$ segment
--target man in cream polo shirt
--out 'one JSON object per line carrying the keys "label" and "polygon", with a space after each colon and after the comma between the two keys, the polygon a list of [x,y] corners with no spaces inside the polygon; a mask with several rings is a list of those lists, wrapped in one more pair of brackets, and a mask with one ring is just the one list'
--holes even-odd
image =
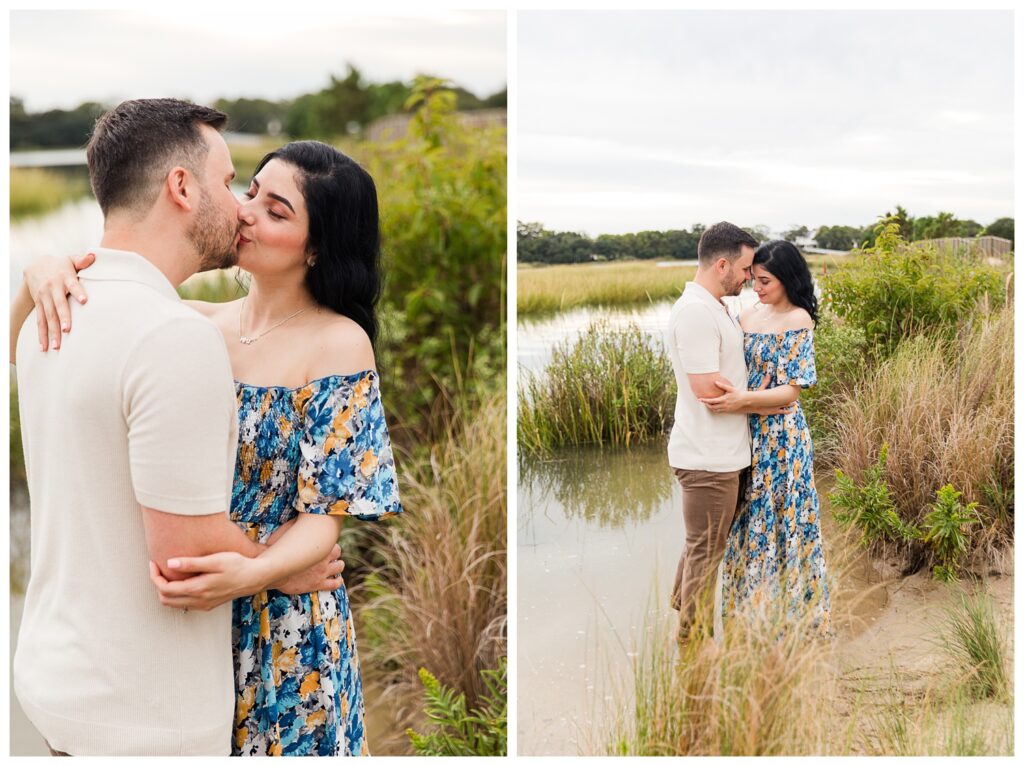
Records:
{"label": "man in cream polo shirt", "polygon": [[719,396],[721,391],[714,382],[723,378],[736,387],[746,388],[747,374],[744,358],[743,332],[736,319],[723,304],[722,297],[739,295],[749,275],[758,240],[732,223],[720,222],[704,230],[698,244],[698,271],[670,312],[668,345],[677,384],[675,415],[668,448],[669,463],[682,487],[686,543],[678,565],[671,601],[673,607],[680,610],[679,641],[688,637],[702,593],[712,580],[724,550],[731,524],[743,493],[743,481],[752,461],[747,415],[739,413],[713,413],[698,399]]}
{"label": "man in cream polo shirt", "polygon": [[237,233],[237,202],[228,185],[235,173],[221,134],[226,116],[215,110],[169,99],[127,101],[99,119],[87,151],[92,185],[104,215],[104,235],[94,264],[80,273],[90,305],[74,312],[74,329],[56,353],[40,353],[35,321],[25,322],[17,347],[21,418],[31,504],[31,570],[14,667],[14,688],[26,713],[57,755],[229,755],[233,720],[233,683],[230,603],[203,613],[162,607],[147,574],[150,559],[166,571],[167,557],[233,551],[254,557],[261,550],[227,519],[238,426],[227,350],[215,325],[181,304],[174,287],[196,271],[232,264]]}

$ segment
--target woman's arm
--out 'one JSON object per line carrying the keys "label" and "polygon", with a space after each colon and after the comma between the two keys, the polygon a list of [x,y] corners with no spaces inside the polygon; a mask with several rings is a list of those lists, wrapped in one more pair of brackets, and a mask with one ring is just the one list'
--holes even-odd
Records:
{"label": "woman's arm", "polygon": [[332,590],[341,584],[338,577],[345,564],[339,560],[340,550],[336,544],[341,525],[341,517],[302,513],[279,539],[272,539],[268,549],[253,559],[231,552],[222,552],[200,557],[168,559],[167,566],[177,572],[195,575],[186,580],[168,581],[155,566],[150,566],[150,576],[159,591],[161,604],[176,608],[210,609],[229,600],[272,588],[288,593],[304,593],[319,590]]}
{"label": "woman's arm", "polygon": [[800,386],[788,384],[754,390],[739,390],[725,381],[716,381],[715,385],[726,392],[718,397],[700,399],[711,411],[721,413],[772,414],[781,414],[792,411],[791,406],[799,399]]}
{"label": "woman's arm", "polygon": [[76,273],[92,264],[96,254],[88,253],[78,259],[41,256],[36,258],[25,268],[23,281],[12,303],[11,314],[11,343],[10,360],[13,365],[16,361],[17,338],[24,323],[34,308],[37,312],[36,319],[41,350],[46,351],[50,348],[59,349],[61,332],[70,332],[71,324],[70,305],[67,296],[72,294],[82,305],[88,300]]}

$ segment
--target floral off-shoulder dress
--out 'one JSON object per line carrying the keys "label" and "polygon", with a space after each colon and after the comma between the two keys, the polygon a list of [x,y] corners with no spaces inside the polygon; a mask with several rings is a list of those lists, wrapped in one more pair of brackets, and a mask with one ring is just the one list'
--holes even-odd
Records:
{"label": "floral off-shoulder dress", "polygon": [[[377,373],[371,370],[349,375],[331,375],[298,388],[260,387],[235,382],[239,420],[239,444],[232,495],[231,517],[254,541],[265,542],[275,529],[300,513],[333,514],[374,521],[401,512],[394,463],[379,392]],[[233,755],[367,755],[363,723],[364,709],[353,622],[344,583],[337,590],[291,596],[272,589],[232,602],[236,697]]]}
{"label": "floral off-shoulder dress", "polygon": [[[765,416],[751,415],[749,421],[752,445],[752,465],[745,500],[732,525],[723,558],[723,621],[740,613],[755,614],[780,609],[788,620],[808,620],[812,634],[827,635],[831,634],[829,593],[820,530],[820,506],[813,475],[813,447],[808,425],[798,399],[795,413]],[[805,388],[817,383],[812,330],[802,329],[776,333],[744,333],[744,340],[749,389],[758,389],[767,377],[769,388],[789,384]]]}

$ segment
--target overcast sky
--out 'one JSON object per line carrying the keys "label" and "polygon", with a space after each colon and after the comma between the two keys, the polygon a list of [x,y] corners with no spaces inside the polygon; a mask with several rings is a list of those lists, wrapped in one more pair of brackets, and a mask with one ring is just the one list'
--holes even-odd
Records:
{"label": "overcast sky", "polygon": [[482,97],[506,86],[506,25],[504,12],[459,12],[363,17],[323,9],[291,14],[288,2],[277,12],[199,12],[194,8],[175,9],[160,11],[15,11],[11,13],[11,94],[23,98],[29,111],[73,107],[86,100],[115,103],[126,98],[172,96],[208,103],[219,97],[283,99],[324,88],[331,74],[344,75],[348,61],[361,70],[368,81],[409,80],[420,72],[446,77]]}
{"label": "overcast sky", "polygon": [[521,12],[518,21],[519,186],[517,218],[552,228],[598,234],[676,228],[726,219],[747,226],[765,224],[777,232],[793,224],[865,225],[899,202],[913,215],[933,215],[943,209],[984,224],[1013,213],[1013,20],[1011,12],[731,12]]}

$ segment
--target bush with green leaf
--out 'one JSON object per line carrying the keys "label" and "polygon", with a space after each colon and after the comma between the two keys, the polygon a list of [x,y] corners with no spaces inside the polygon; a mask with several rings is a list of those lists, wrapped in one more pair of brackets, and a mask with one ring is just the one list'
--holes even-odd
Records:
{"label": "bush with green leaf", "polygon": [[836,484],[829,497],[835,519],[845,527],[856,527],[861,533],[861,545],[868,546],[876,542],[913,540],[919,532],[912,526],[904,523],[897,512],[883,475],[888,454],[888,444],[883,444],[875,463],[868,469],[860,482],[855,482],[840,469],[836,469]]}
{"label": "bush with green leaf", "polygon": [[419,733],[410,728],[406,732],[417,754],[427,756],[507,756],[507,661],[502,657],[497,668],[482,670],[480,676],[487,692],[478,699],[478,705],[468,711],[465,694],[444,685],[425,669],[420,667],[419,676],[424,689],[425,710],[431,729],[426,733]]}
{"label": "bush with green leaf", "polygon": [[935,501],[923,521],[922,540],[931,547],[939,561],[933,570],[935,578],[947,582],[954,582],[959,579],[957,571],[960,559],[968,552],[969,527],[980,523],[976,501],[965,505],[959,501],[963,493],[956,490],[950,483],[938,490]]}
{"label": "bush with green leaf", "polygon": [[500,127],[467,129],[455,118],[455,93],[441,80],[418,77],[406,107],[414,110],[406,138],[384,145],[356,143],[351,150],[376,180],[380,199],[385,284],[381,307],[401,337],[385,334],[383,345],[387,347],[382,373],[396,420],[428,437],[442,434],[447,417],[457,407],[442,392],[461,391],[472,403],[484,400],[502,380],[505,369],[506,183],[506,131]]}
{"label": "bush with green leaf", "polygon": [[1002,272],[971,255],[937,249],[927,244],[906,242],[900,235],[898,223],[890,221],[880,224],[874,246],[853,254],[849,264],[829,274],[823,281],[824,304],[842,318],[862,330],[869,348],[878,357],[890,355],[903,339],[926,332],[953,338],[963,321],[973,313],[981,300],[987,300],[991,308],[997,308],[1005,299]]}

